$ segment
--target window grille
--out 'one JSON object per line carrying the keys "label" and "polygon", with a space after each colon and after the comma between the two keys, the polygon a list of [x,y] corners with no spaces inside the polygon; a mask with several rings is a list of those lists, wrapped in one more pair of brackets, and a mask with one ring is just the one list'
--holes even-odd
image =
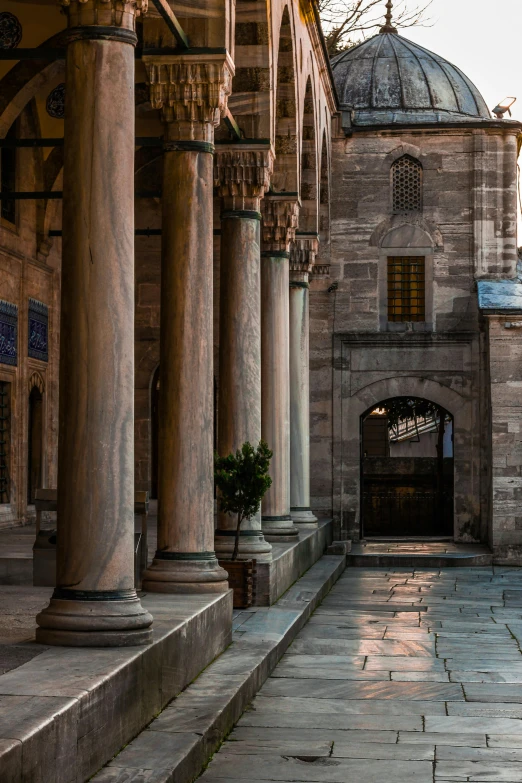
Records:
{"label": "window grille", "polygon": [[0,503],[10,503],[10,484],[9,467],[10,445],[10,384],[7,382],[0,382]]}
{"label": "window grille", "polygon": [[422,207],[422,167],[420,163],[409,156],[405,155],[397,160],[393,165],[392,169],[393,189],[393,212],[396,214],[421,211]]}
{"label": "window grille", "polygon": [[[5,197],[5,194],[16,190],[16,147],[1,147],[0,154],[0,189],[2,197],[0,205],[0,211],[1,217],[10,223],[16,224],[16,203],[15,199]],[[15,126],[13,123],[6,136],[6,140],[12,140],[16,138]]]}
{"label": "window grille", "polygon": [[388,257],[388,320],[394,322],[423,322],[425,318],[425,257]]}

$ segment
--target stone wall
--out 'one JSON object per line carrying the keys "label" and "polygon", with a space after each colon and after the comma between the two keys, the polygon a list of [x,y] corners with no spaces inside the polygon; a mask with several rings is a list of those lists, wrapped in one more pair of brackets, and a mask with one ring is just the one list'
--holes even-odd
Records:
{"label": "stone wall", "polygon": [[[311,371],[312,509],[321,514],[333,513],[339,538],[358,537],[359,521],[360,417],[368,407],[398,393],[442,400],[455,418],[455,537],[460,540],[488,540],[488,484],[480,479],[488,472],[488,420],[484,346],[480,331],[475,281],[477,277],[514,277],[516,268],[516,141],[512,129],[453,129],[357,131],[347,139],[340,130],[332,144],[331,242],[331,281],[316,281],[311,288]],[[426,257],[426,321],[421,323],[387,323],[386,256],[401,253]],[[423,212],[392,215],[390,173],[393,162],[406,153],[420,161],[423,168]],[[328,293],[328,288],[335,280],[338,288]],[[407,237],[415,237],[413,249]]]}
{"label": "stone wall", "polygon": [[510,327],[514,317],[488,316],[487,323],[489,338],[489,364],[491,399],[491,469],[492,497],[490,527],[490,543],[493,549],[496,562],[519,562],[522,555],[522,330],[521,326]]}

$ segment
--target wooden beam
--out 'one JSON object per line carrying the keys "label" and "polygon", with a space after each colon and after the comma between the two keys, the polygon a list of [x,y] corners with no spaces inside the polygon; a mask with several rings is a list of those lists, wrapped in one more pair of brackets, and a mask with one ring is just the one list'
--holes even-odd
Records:
{"label": "wooden beam", "polygon": [[152,0],[156,8],[172,33],[175,37],[178,44],[181,49],[189,49],[189,41],[167,0]]}

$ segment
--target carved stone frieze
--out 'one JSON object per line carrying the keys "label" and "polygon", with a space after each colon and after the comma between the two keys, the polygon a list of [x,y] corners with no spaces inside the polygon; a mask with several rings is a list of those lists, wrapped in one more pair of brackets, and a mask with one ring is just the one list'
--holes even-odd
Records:
{"label": "carved stone frieze", "polygon": [[224,210],[260,210],[260,201],[268,190],[274,163],[274,154],[271,146],[263,144],[235,145],[217,145],[216,150],[214,168],[214,183],[223,201]]}
{"label": "carved stone frieze", "polygon": [[135,30],[135,17],[140,14],[146,14],[148,7],[148,0],[58,0],[67,14],[69,27],[98,26],[118,27],[133,31]]}
{"label": "carved stone frieze", "polygon": [[315,260],[319,247],[319,239],[316,233],[307,235],[301,234],[296,234],[295,240],[292,242],[290,252],[290,273],[291,279],[308,281],[308,276],[312,271]]}
{"label": "carved stone frieze", "polygon": [[312,267],[311,274],[313,278],[326,278],[330,277],[330,264],[324,263],[315,263]]}
{"label": "carved stone frieze", "polygon": [[193,56],[184,55],[159,57],[153,56],[143,58],[147,70],[152,108],[161,110],[164,121],[168,123],[167,136],[168,140],[192,140],[213,141],[213,133],[226,109],[228,97],[231,93],[234,70],[233,64],[228,55],[202,55]]}
{"label": "carved stone frieze", "polygon": [[263,217],[261,226],[262,248],[263,252],[276,251],[288,251],[290,242],[294,240],[297,226],[300,206],[297,194],[290,198],[289,194],[281,193],[276,194],[268,193],[262,201],[262,213]]}

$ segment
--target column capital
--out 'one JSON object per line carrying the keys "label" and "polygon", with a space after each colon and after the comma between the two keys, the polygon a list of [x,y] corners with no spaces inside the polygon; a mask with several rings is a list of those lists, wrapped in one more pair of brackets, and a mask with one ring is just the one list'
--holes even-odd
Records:
{"label": "column capital", "polygon": [[152,108],[161,110],[163,119],[166,123],[166,141],[192,140],[213,142],[214,131],[226,109],[228,97],[231,93],[234,65],[227,51],[219,54],[206,53],[154,56],[156,55],[143,56],[150,88],[150,96]]}
{"label": "column capital", "polygon": [[146,14],[148,7],[148,0],[58,0],[67,16],[69,28],[86,27],[93,27],[118,28],[135,32],[135,17],[141,13]]}
{"label": "column capital", "polygon": [[292,242],[290,254],[290,277],[291,283],[294,282],[308,283],[309,275],[312,271],[315,260],[319,247],[319,238],[317,234],[313,233],[296,233],[295,240]]}
{"label": "column capital", "polygon": [[298,221],[300,203],[298,193],[267,193],[262,202],[262,224],[261,229],[262,251],[266,253],[273,252],[288,252],[290,243],[294,239]]}
{"label": "column capital", "polygon": [[268,189],[274,163],[274,153],[271,145],[263,143],[236,144],[220,144],[216,146],[214,173],[214,183],[218,190],[218,194],[223,200],[223,210],[228,211],[260,211],[260,203]]}
{"label": "column capital", "polygon": [[319,263],[315,262],[313,266],[311,272],[312,278],[316,279],[325,278],[330,278],[330,264],[326,263]]}

